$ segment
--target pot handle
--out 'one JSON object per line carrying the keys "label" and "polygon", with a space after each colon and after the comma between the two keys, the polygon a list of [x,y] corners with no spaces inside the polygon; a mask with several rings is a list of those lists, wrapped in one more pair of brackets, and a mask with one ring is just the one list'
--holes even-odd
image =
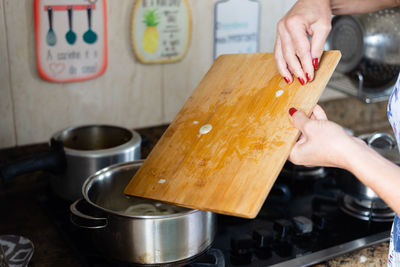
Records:
{"label": "pot handle", "polygon": [[79,205],[88,204],[85,199],[82,198],[77,200],[72,204],[70,206],[70,219],[72,223],[73,224],[78,227],[88,229],[99,229],[107,227],[108,223],[108,222],[107,218],[101,217],[96,217],[89,215],[86,214],[78,208]]}
{"label": "pot handle", "polygon": [[62,142],[51,139],[50,144],[50,152],[48,152],[25,159],[10,163],[1,167],[0,170],[0,177],[4,183],[5,182],[10,179],[19,175],[39,170],[44,170],[52,172],[56,174],[61,173],[65,170],[66,166],[66,159]]}

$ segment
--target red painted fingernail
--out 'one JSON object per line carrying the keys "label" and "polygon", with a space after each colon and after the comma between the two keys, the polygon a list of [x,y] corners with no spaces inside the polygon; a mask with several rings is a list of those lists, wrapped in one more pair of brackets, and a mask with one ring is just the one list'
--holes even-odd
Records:
{"label": "red painted fingernail", "polygon": [[289,78],[285,77],[284,76],[284,80],[289,84],[290,82]]}
{"label": "red painted fingernail", "polygon": [[311,78],[309,74],[307,73],[306,72],[306,77],[307,81],[311,81]]}
{"label": "red painted fingernail", "polygon": [[314,58],[312,61],[312,63],[314,67],[314,69],[317,69],[319,65],[319,61],[318,58]]}
{"label": "red painted fingernail", "polygon": [[298,77],[298,79],[302,86],[303,84],[304,86],[305,82],[304,79],[300,77]]}
{"label": "red painted fingernail", "polygon": [[293,115],[296,111],[297,113],[297,109],[292,107],[292,108],[289,109],[289,112],[290,116],[294,116]]}

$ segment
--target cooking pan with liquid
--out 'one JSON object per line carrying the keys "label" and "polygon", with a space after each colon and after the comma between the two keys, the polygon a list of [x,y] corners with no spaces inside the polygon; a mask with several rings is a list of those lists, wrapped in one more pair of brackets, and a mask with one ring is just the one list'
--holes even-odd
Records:
{"label": "cooking pan with liquid", "polygon": [[118,261],[141,265],[153,265],[168,264],[175,267],[180,262],[200,255],[210,247],[214,239],[216,228],[216,214],[209,212],[184,208],[156,201],[128,196],[123,193],[124,189],[141,165],[143,161],[133,161],[110,166],[99,171],[87,179],[82,187],[83,199],[79,199],[70,206],[71,214],[71,220],[73,224],[90,232],[94,244],[101,253],[107,258]]}

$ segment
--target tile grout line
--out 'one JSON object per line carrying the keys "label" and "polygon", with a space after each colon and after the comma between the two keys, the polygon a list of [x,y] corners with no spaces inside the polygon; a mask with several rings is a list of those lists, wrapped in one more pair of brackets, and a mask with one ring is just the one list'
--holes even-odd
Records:
{"label": "tile grout line", "polygon": [[8,35],[8,31],[5,8],[6,10],[6,0],[2,0],[3,2],[3,19],[6,38],[6,42],[5,43],[7,51],[6,55],[8,71],[8,76],[9,80],[8,82],[11,100],[12,114],[12,118],[14,130],[14,135],[15,141],[14,146],[17,146],[18,144],[17,134],[16,119],[15,103],[14,98],[14,93],[12,85],[12,80],[10,57],[9,40]]}
{"label": "tile grout line", "polygon": [[166,101],[165,96],[165,91],[164,93],[165,87],[165,80],[164,82],[165,72],[164,74],[165,70],[164,65],[159,66],[161,67],[161,108],[162,112],[161,117],[162,124],[165,124],[166,122],[166,113],[165,108],[166,104],[164,102]]}

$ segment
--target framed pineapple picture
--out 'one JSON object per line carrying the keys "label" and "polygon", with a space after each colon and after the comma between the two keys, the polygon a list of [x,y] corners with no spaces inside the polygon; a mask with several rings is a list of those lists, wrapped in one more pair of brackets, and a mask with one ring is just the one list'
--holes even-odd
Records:
{"label": "framed pineapple picture", "polygon": [[149,64],[177,62],[184,57],[188,49],[191,37],[191,15],[189,5],[187,0],[137,0],[133,9],[131,25],[131,40],[133,49],[138,60],[142,63]]}

